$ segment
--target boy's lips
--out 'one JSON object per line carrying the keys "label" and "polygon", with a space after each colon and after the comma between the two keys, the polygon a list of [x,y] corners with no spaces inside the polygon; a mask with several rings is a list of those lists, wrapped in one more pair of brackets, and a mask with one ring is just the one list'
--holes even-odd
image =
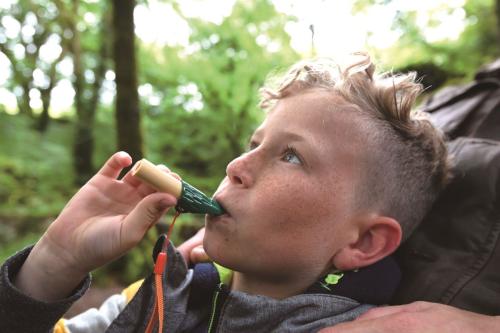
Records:
{"label": "boy's lips", "polygon": [[220,196],[215,196],[213,199],[222,207],[225,213],[219,216],[231,216],[231,214],[228,209],[226,205]]}

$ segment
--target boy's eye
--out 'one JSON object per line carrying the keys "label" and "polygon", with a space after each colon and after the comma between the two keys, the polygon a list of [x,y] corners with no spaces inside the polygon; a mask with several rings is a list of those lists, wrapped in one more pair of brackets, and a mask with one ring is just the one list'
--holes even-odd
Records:
{"label": "boy's eye", "polygon": [[284,161],[289,163],[301,165],[302,163],[301,159],[300,158],[294,148],[288,147],[287,148],[284,153],[282,158],[283,160]]}

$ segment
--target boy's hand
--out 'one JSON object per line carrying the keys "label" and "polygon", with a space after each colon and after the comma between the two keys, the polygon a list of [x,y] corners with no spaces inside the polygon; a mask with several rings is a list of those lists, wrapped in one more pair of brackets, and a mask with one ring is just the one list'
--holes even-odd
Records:
{"label": "boy's hand", "polygon": [[211,261],[210,260],[203,247],[203,237],[204,239],[205,228],[201,228],[194,236],[187,240],[177,248],[184,258],[187,263],[193,263],[193,264],[205,262]]}
{"label": "boy's hand", "polygon": [[155,224],[168,209],[176,204],[176,199],[172,195],[157,192],[133,177],[130,172],[120,180],[116,180],[121,171],[133,162],[128,153],[120,152],[113,155],[95,176],[76,193],[57,218],[50,226],[31,252],[16,278],[16,286],[33,297],[49,301],[64,297],[70,293],[89,272],[119,257],[139,243],[149,228]]}

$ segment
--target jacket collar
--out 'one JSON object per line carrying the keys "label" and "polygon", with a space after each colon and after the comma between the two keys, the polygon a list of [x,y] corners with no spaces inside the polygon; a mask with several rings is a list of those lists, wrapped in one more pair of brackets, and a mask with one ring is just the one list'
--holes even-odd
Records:
{"label": "jacket collar", "polygon": [[391,257],[387,257],[369,266],[353,271],[343,272],[342,276],[336,284],[328,283],[328,276],[323,277],[307,289],[305,293],[324,293],[346,297],[353,299],[363,304],[369,304],[380,305],[389,303],[399,284],[401,279],[401,272],[395,260]]}
{"label": "jacket collar", "polygon": [[[304,293],[307,294],[326,294],[342,296],[355,300],[360,303],[377,305],[388,304],[398,285],[401,279],[401,272],[395,260],[391,257],[387,257],[382,260],[369,266],[353,271],[343,272],[341,277],[336,284],[332,279],[325,276],[309,287]],[[218,265],[210,263],[202,263],[194,266],[194,272],[192,286],[196,291],[191,294],[201,301],[209,299],[219,283],[227,283],[231,275],[231,271]]]}

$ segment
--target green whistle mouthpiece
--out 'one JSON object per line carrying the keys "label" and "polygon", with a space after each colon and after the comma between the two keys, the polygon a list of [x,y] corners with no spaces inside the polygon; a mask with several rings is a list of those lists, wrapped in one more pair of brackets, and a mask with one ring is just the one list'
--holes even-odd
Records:
{"label": "green whistle mouthpiece", "polygon": [[182,189],[181,196],[178,200],[178,205],[177,203],[176,209],[181,212],[185,212],[199,214],[221,215],[224,214],[224,210],[217,201],[209,198],[203,193],[199,190],[188,183],[182,180]]}

